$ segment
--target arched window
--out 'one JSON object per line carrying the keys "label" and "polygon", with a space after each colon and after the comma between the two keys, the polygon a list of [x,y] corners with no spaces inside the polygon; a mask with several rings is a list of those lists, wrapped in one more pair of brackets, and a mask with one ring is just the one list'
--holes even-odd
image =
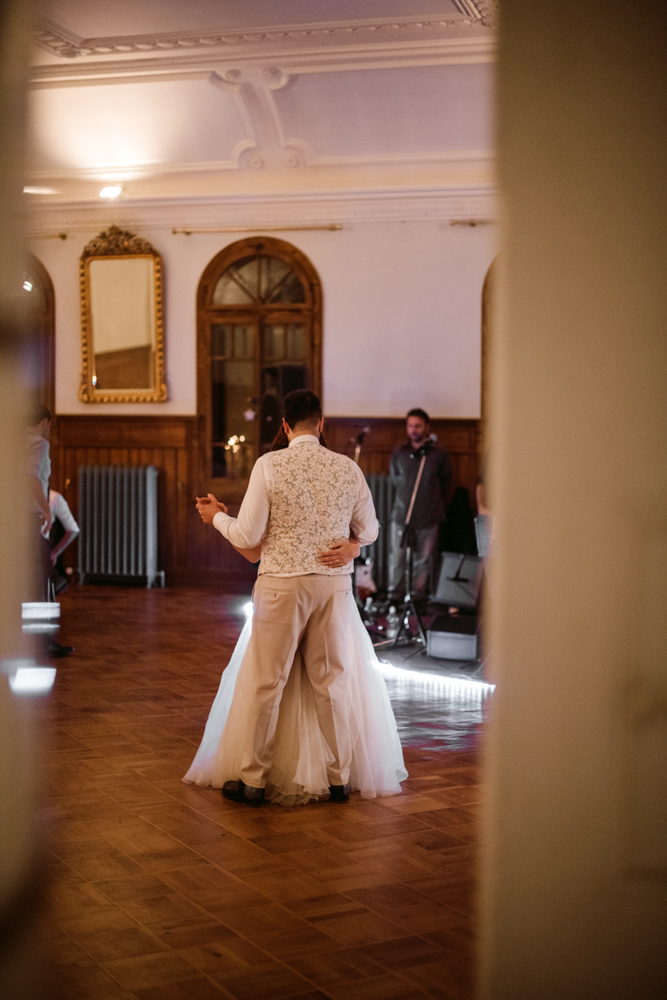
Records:
{"label": "arched window", "polygon": [[293,246],[279,239],[257,237],[236,242],[222,251],[209,263],[200,282],[198,293],[198,407],[205,430],[205,476],[210,479],[247,477],[256,458],[267,450],[280,427],[282,399],[291,389],[308,388],[321,392],[321,289],[317,273],[308,259]]}

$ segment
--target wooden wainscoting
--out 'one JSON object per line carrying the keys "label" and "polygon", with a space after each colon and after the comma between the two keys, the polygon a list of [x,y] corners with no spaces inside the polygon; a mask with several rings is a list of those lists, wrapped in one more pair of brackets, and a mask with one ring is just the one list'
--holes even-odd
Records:
{"label": "wooden wainscoting", "polygon": [[[179,416],[57,416],[53,423],[51,437],[52,474],[51,486],[65,496],[76,518],[78,514],[78,470],[81,465],[153,465],[159,470],[159,568],[165,570],[168,583],[193,579],[201,575],[252,578],[254,570],[226,541],[203,526],[194,507],[194,498],[200,486],[197,471],[200,467],[196,417]],[[66,552],[65,564],[75,566],[78,562],[78,552],[74,543]]]}
{"label": "wooden wainscoting", "polygon": [[[159,568],[165,570],[168,583],[228,579],[251,580],[256,572],[225,540],[202,525],[194,507],[194,496],[209,487],[201,481],[202,462],[199,445],[199,418],[186,416],[157,416],[74,415],[55,417],[51,437],[52,476],[50,485],[65,496],[76,518],[78,514],[78,470],[80,465],[154,465],[159,471]],[[370,428],[362,447],[360,467],[368,474],[387,473],[391,451],[405,440],[405,421],[399,418],[336,417],[327,419],[325,429],[328,445],[334,450],[352,456],[357,435],[366,427]],[[479,420],[433,420],[432,429],[451,456],[455,485],[466,486],[474,502],[474,489],[479,470],[478,440]],[[230,513],[236,514],[246,483],[232,480],[222,499],[229,503]],[[78,553],[74,543],[65,553],[65,564],[77,567]]]}
{"label": "wooden wainscoting", "polygon": [[[360,464],[365,474],[388,474],[390,454],[399,445],[406,441],[405,418],[332,417],[326,419],[324,431],[328,446],[337,451],[353,457],[357,436],[368,427],[361,449]],[[480,430],[480,421],[476,419],[434,419],[431,424],[431,431],[436,434],[439,444],[446,449],[451,459],[454,487],[463,486],[468,490],[474,508],[475,488],[480,468],[479,440]]]}

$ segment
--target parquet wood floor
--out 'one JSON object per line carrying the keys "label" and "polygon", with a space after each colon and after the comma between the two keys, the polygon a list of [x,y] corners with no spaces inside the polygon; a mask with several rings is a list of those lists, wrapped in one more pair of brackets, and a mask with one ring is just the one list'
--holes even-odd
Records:
{"label": "parquet wood floor", "polygon": [[354,795],[348,805],[317,804],[290,808],[268,805],[256,810],[223,801],[219,791],[185,785],[181,779],[195,752],[224,665],[241,629],[243,596],[180,588],[150,591],[90,585],[63,596],[61,641],[76,645],[76,655],[58,662],[55,687],[44,708],[43,774],[51,837],[50,909],[46,923],[53,959],[53,995],[70,1000],[288,1000],[409,1000],[426,997],[465,1000],[471,996],[474,935],[475,834],[481,790],[475,753],[406,748],[409,776],[403,795],[369,802]]}

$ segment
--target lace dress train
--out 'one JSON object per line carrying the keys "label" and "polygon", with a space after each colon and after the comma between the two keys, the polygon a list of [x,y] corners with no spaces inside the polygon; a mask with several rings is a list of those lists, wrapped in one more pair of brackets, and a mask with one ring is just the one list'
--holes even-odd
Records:
{"label": "lace dress train", "polygon": [[[351,787],[367,798],[401,793],[400,782],[407,777],[395,720],[386,688],[372,643],[354,606],[347,631],[351,711],[350,728],[352,747]],[[266,793],[268,799],[287,805],[302,804],[311,800],[328,797],[327,766],[334,758],[320,730],[313,693],[298,649],[283,693],[276,731],[274,762],[267,778]],[[224,674],[210,712],[202,741],[191,766],[183,781],[220,788],[226,780],[239,778],[246,737],[245,726],[248,706],[252,693],[249,682],[250,671],[242,669],[252,630],[252,619],[248,619]]]}

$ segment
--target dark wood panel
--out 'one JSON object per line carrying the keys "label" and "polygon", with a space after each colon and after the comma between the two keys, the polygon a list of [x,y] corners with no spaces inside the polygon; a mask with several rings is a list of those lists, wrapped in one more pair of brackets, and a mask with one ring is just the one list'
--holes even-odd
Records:
{"label": "dark wood panel", "polygon": [[102,448],[186,448],[194,417],[154,416],[73,416],[57,416],[52,433],[52,440],[62,446]]}
{"label": "dark wood panel", "polygon": [[[326,419],[324,432],[329,448],[353,457],[357,436],[368,428],[361,450],[360,465],[365,473],[379,475],[388,474],[391,452],[406,440],[405,418],[332,417]],[[447,450],[452,463],[454,486],[464,486],[468,491],[473,502],[480,465],[479,442],[480,421],[475,419],[432,419],[431,431],[436,434],[439,444]]]}
{"label": "dark wood panel", "polygon": [[[199,422],[197,417],[105,415],[59,416],[53,422],[51,443],[52,465],[51,486],[65,496],[76,517],[78,512],[78,469],[80,465],[154,465],[159,471],[159,506],[160,568],[166,571],[168,582],[194,582],[198,579],[252,581],[256,571],[218,533],[203,526],[194,508],[194,497],[209,487],[200,481]],[[361,453],[361,468],[370,475],[387,473],[391,451],[405,440],[405,421],[397,418],[337,417],[326,420],[325,433],[330,448],[352,456],[357,435],[365,428],[369,428]],[[431,427],[451,456],[455,485],[464,485],[470,492],[472,501],[479,468],[478,444],[479,420],[434,420]],[[231,514],[236,514],[247,486],[247,481],[231,480],[222,484],[219,497],[227,503]],[[76,567],[78,560],[76,545],[66,551],[65,563]]]}

